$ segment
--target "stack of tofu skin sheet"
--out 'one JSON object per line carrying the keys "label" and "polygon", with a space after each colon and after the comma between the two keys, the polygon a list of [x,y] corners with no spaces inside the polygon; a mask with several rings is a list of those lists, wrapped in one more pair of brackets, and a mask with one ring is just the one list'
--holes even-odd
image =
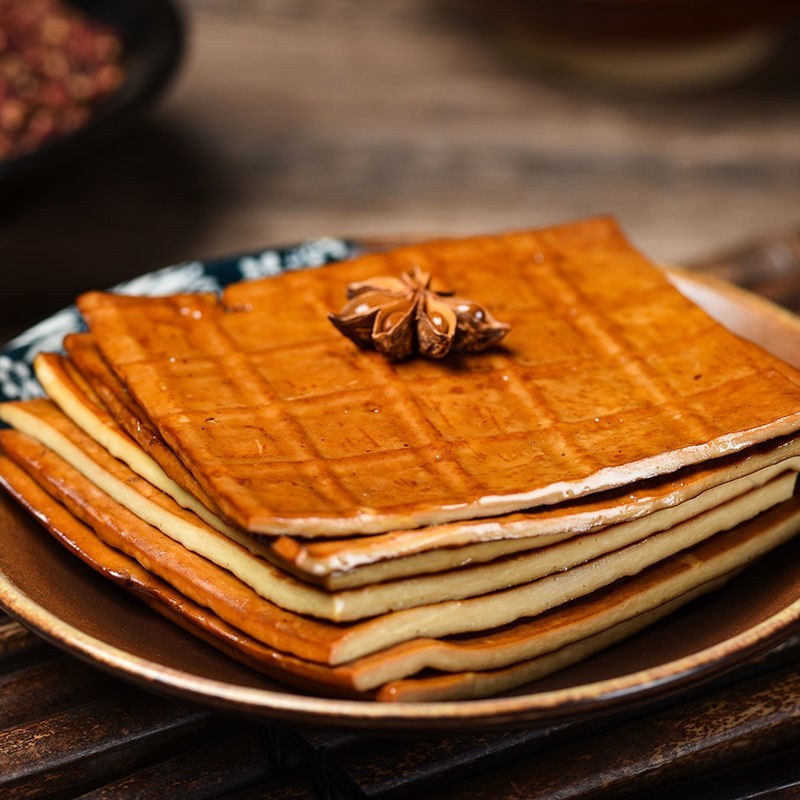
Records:
{"label": "stack of tofu skin sheet", "polygon": [[[365,254],[352,260],[229,286],[222,294],[185,294],[154,298],[90,292],[77,301],[89,331],[66,337],[62,353],[41,353],[34,366],[47,398],[1,404],[0,481],[72,553],[171,620],[252,668],[306,692],[387,701],[451,700],[484,697],[520,687],[608,647],[737,576],[743,567],[800,531],[800,509],[793,494],[800,461],[800,372],[723,327],[677,291],[661,271],[631,247],[612,219],[600,218],[536,231],[436,241]],[[413,274],[428,274],[432,284],[474,302],[510,328],[503,339],[480,352],[455,352],[438,359],[413,353],[397,360],[344,336],[328,318],[347,302],[348,287]]]}

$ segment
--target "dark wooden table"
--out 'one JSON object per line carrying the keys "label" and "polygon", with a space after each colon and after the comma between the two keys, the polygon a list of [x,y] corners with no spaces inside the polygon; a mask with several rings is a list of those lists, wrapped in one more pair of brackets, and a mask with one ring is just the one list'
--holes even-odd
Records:
{"label": "dark wooden table", "polygon": [[[775,231],[790,232],[800,226],[800,33],[788,31],[785,45],[757,75],[715,92],[625,94],[539,74],[513,57],[501,28],[488,24],[480,3],[437,0],[192,0],[187,9],[190,49],[182,74],[157,110],[127,134],[78,163],[0,196],[0,342],[68,302],[80,291],[107,285],[169,263],[319,236],[459,233],[544,224],[604,211],[617,214],[636,242],[659,260],[700,263],[799,308],[800,244],[788,234],[728,260],[717,255]],[[800,642],[795,640],[725,686],[636,717],[578,726],[432,739],[392,739],[264,726],[145,695],[51,649],[15,623],[0,616],[0,798],[400,797],[413,795],[492,798],[630,796],[704,798],[789,798],[800,784]]]}

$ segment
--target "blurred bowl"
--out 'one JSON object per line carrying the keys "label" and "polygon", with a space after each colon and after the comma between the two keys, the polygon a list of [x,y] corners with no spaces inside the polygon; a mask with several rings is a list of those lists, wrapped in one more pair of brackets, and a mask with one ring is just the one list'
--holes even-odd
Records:
{"label": "blurred bowl", "polygon": [[122,38],[125,76],[119,87],[95,106],[87,123],[74,131],[52,139],[30,153],[0,161],[0,184],[5,186],[20,179],[28,178],[72,160],[122,131],[140,118],[143,110],[157,98],[174,75],[181,60],[184,47],[184,27],[181,15],[172,0],[69,0],[68,5],[83,11],[89,16],[114,27]]}
{"label": "blurred bowl", "polygon": [[758,66],[772,53],[783,29],[800,15],[798,4],[787,0],[729,0],[723,3],[716,0],[560,0],[556,2],[527,2],[523,0],[494,0],[505,33],[515,51],[530,60],[587,78],[630,87],[649,88],[690,88],[715,85],[740,77]]}

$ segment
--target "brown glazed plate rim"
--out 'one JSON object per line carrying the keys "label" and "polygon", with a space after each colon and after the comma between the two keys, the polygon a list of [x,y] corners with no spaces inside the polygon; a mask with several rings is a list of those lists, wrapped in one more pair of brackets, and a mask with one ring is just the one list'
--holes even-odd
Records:
{"label": "brown glazed plate rim", "polygon": [[[578,665],[577,678],[570,678],[575,667],[507,695],[479,700],[397,704],[327,698],[286,688],[243,667],[226,671],[230,659],[211,650],[89,570],[55,544],[52,551],[30,554],[14,544],[31,535],[31,526],[4,497],[0,502],[6,523],[0,530],[0,604],[14,617],[57,646],[106,671],[157,692],[240,714],[306,724],[424,732],[561,723],[650,703],[688,691],[743,666],[800,630],[800,570],[786,565],[800,562],[800,546],[795,547],[798,558],[786,558],[783,549],[746,570],[734,583],[750,574],[739,595],[730,585],[690,605],[641,633]],[[758,297],[715,279],[669,268],[668,273],[678,288],[739,333],[766,345],[791,362],[800,363],[800,319]],[[719,619],[720,631],[707,646],[685,649],[681,630],[694,631],[698,624]],[[167,659],[152,641],[143,641],[142,629],[186,645],[186,657],[172,651]],[[94,620],[91,625],[59,609],[83,603]],[[70,570],[70,591],[57,585],[58,570]],[[97,591],[107,593],[110,605],[98,614]],[[775,575],[780,585],[773,592],[768,586]],[[736,603],[739,618],[726,613]],[[51,579],[48,585],[42,602],[42,582]],[[595,680],[593,663],[599,665]]]}

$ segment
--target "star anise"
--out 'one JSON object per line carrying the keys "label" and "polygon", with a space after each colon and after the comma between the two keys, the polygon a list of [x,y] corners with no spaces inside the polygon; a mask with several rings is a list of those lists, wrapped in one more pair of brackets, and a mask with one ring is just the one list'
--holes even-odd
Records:
{"label": "star anise", "polygon": [[417,267],[399,277],[378,277],[349,285],[347,291],[348,302],[339,314],[330,314],[329,319],[340,331],[362,347],[373,348],[391,360],[398,360],[417,352],[429,358],[441,358],[452,352],[478,352],[500,341],[510,329],[509,325],[496,321],[486,309],[473,301],[431,289],[431,275]]}

